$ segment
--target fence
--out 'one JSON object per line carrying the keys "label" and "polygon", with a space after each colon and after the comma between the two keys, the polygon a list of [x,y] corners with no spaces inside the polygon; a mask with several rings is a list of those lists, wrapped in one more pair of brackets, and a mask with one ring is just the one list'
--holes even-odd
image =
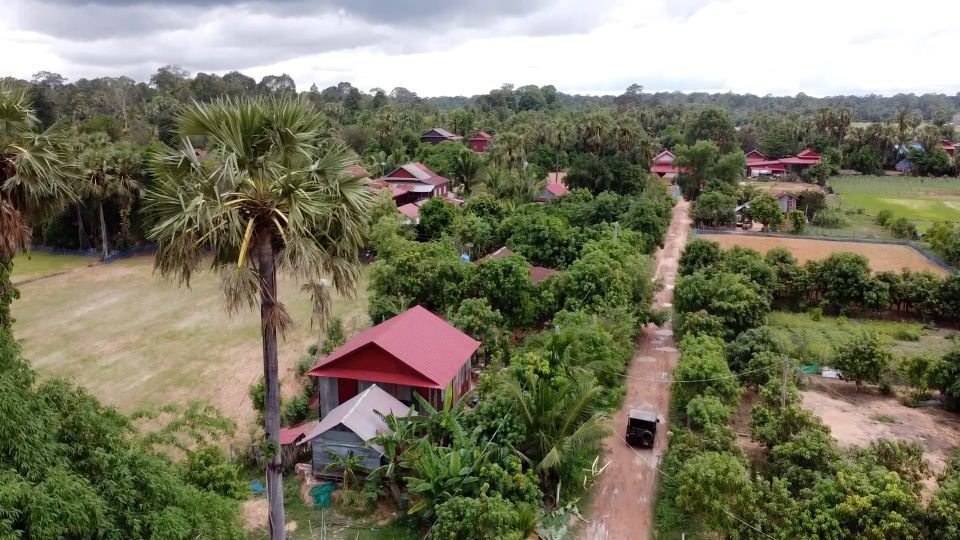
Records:
{"label": "fence", "polygon": [[942,261],[934,254],[921,244],[912,241],[889,239],[843,236],[814,236],[805,234],[801,235],[773,232],[739,231],[728,229],[714,229],[694,228],[694,234],[699,236],[720,234],[748,236],[769,237],[803,240],[802,239],[842,242],[848,242],[893,245],[902,245],[912,249],[931,262],[951,273],[957,270],[954,267]]}
{"label": "fence", "polygon": [[[93,249],[83,249],[79,250],[44,246],[32,246],[31,251],[56,255],[88,256],[93,257],[100,257],[102,254],[101,250]],[[147,244],[140,246],[136,246],[125,250],[110,252],[104,262],[108,263],[138,255],[155,252],[155,246],[152,244]]]}

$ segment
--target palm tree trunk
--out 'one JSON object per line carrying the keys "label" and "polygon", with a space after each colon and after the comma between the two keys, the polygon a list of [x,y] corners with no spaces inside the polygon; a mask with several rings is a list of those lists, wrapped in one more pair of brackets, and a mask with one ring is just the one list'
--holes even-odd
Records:
{"label": "palm tree trunk", "polygon": [[278,368],[277,328],[269,322],[273,319],[270,315],[276,303],[276,273],[271,235],[264,231],[258,241],[258,269],[260,276],[262,347],[265,387],[265,435],[271,450],[266,456],[266,475],[269,510],[269,528],[271,540],[285,539],[285,520],[282,481],[282,454],[280,450],[280,394]]}
{"label": "palm tree trunk", "polygon": [[103,204],[101,200],[99,203],[99,214],[101,234],[102,250],[102,260],[106,262],[108,255],[109,246],[104,213]]}
{"label": "palm tree trunk", "polygon": [[83,249],[83,245],[85,237],[85,234],[82,217],[79,202],[76,207],[76,212],[78,228],[78,249]]}

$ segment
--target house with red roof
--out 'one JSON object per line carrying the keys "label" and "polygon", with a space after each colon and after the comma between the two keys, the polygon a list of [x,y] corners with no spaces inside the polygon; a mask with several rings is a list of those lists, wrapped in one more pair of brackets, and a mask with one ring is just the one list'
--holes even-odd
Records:
{"label": "house with red roof", "polygon": [[795,156],[780,159],[779,162],[788,167],[792,170],[798,173],[812,166],[820,163],[821,159],[820,154],[808,148],[803,150]]}
{"label": "house with red roof", "polygon": [[[530,278],[532,283],[537,283],[544,280],[553,275],[561,275],[562,272],[546,267],[536,266],[530,266]],[[504,258],[515,253],[507,247],[504,246],[477,260],[475,264],[481,264],[486,261]]]}
{"label": "house with red roof", "polygon": [[786,166],[779,160],[770,160],[758,150],[755,149],[746,154],[746,164],[748,176],[752,177],[771,176],[783,176],[786,172]]}
{"label": "house with red roof", "polygon": [[412,404],[415,392],[437,407],[441,406],[448,392],[452,392],[452,399],[456,400],[471,388],[471,358],[481,344],[421,306],[417,306],[362,332],[336,350],[307,372],[308,376],[318,377],[320,418],[374,384],[405,404]]}
{"label": "house with red roof", "polygon": [[463,140],[463,137],[452,133],[442,128],[433,128],[422,135],[420,140],[424,143],[435,144],[446,141],[459,141]]}
{"label": "house with red roof", "polygon": [[955,143],[949,139],[943,138],[945,139],[941,139],[940,144],[941,148],[943,148],[949,156],[953,157],[956,153],[957,147]]}
{"label": "house with red roof", "polygon": [[671,151],[664,149],[654,157],[650,170],[653,173],[666,178],[673,178],[683,171],[682,169],[674,165],[676,157]]}
{"label": "house with red roof", "polygon": [[486,151],[487,146],[493,137],[488,132],[481,131],[472,135],[467,139],[469,148],[474,151],[482,153]]}
{"label": "house with red roof", "polygon": [[537,202],[546,202],[558,197],[569,194],[569,190],[563,183],[555,182],[551,182],[544,187],[534,200]]}
{"label": "house with red roof", "polygon": [[429,199],[436,196],[446,197],[450,192],[451,180],[439,175],[420,162],[412,162],[400,166],[378,180],[378,184],[392,190],[393,197],[398,207],[410,203],[415,203]]}

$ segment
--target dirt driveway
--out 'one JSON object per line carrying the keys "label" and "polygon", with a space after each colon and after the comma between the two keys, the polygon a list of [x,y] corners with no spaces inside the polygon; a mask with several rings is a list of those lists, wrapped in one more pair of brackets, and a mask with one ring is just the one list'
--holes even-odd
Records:
{"label": "dirt driveway", "polygon": [[[669,324],[662,328],[649,325],[643,329],[640,347],[629,368],[626,395],[621,409],[615,413],[609,424],[613,434],[603,441],[606,451],[604,458],[609,465],[594,487],[594,503],[588,515],[589,522],[581,534],[581,538],[587,540],[609,540],[646,539],[652,537],[654,504],[658,482],[658,473],[653,464],[658,464],[666,446],[666,436],[669,406],[669,385],[662,382],[668,379],[679,355],[675,345],[672,329]],[[655,300],[656,307],[671,307],[679,258],[690,230],[689,203],[681,199],[675,207],[664,248],[656,252],[656,276],[662,280],[664,287]],[[633,451],[623,440],[628,409],[643,409],[656,411],[662,419],[654,449]]]}

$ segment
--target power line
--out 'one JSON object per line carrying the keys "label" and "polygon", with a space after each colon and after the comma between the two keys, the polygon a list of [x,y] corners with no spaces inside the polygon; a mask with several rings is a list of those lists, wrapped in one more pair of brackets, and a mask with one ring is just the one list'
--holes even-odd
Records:
{"label": "power line", "polygon": [[738,378],[742,376],[754,373],[776,369],[781,369],[780,364],[773,366],[769,366],[718,377],[712,378],[683,380],[665,379],[658,379],[639,377],[621,373],[614,370],[599,368],[597,369],[611,373],[617,374],[629,379],[636,380],[659,383],[677,384],[710,382]]}
{"label": "power line", "polygon": [[[675,477],[667,473],[656,463],[650,460],[631,445],[626,440],[623,436],[617,434],[617,437],[625,443],[635,454],[665,477],[675,481]],[[776,540],[774,537],[746,521],[731,511],[725,505],[722,510],[728,515],[732,517],[742,524],[767,538],[774,540]]]}

